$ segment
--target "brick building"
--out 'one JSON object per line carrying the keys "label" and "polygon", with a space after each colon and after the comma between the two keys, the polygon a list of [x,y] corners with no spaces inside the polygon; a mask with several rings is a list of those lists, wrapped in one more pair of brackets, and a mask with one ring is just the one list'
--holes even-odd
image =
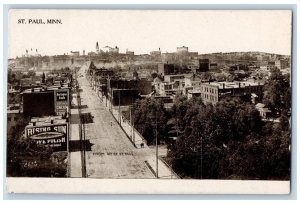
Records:
{"label": "brick building", "polygon": [[201,97],[204,103],[210,103],[215,104],[221,100],[221,99],[229,96],[230,97],[240,97],[245,100],[254,102],[255,103],[261,99],[263,95],[263,90],[264,86],[263,85],[259,83],[250,82],[234,81],[236,82],[218,82],[202,83],[200,86]]}

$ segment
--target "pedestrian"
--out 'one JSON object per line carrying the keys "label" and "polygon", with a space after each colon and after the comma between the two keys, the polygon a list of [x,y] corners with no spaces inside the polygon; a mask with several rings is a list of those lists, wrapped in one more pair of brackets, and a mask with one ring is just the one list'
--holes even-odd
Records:
{"label": "pedestrian", "polygon": [[112,125],[112,120],[111,122],[111,127]]}

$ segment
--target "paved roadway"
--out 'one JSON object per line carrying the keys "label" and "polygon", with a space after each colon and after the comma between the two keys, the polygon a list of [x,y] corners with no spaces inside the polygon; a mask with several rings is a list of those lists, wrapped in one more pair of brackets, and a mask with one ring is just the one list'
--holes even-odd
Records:
{"label": "paved roadway", "polygon": [[[82,92],[80,93],[82,106],[87,105],[87,108],[82,108],[82,113],[91,113],[94,122],[85,124],[85,138],[93,144],[90,151],[86,151],[86,169],[87,177],[100,178],[155,178],[155,176],[146,164],[147,156],[143,151],[135,148],[126,136],[113,117],[103,104],[100,102],[98,97],[91,87],[89,83],[85,77],[78,77],[78,81]],[[79,75],[84,75],[84,69],[81,69]]]}

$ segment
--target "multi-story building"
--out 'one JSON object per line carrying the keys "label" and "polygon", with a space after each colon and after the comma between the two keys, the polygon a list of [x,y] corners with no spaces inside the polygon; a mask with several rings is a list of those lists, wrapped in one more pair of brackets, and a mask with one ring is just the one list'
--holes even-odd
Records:
{"label": "multi-story building", "polygon": [[177,54],[182,54],[190,52],[188,51],[188,47],[183,46],[181,47],[177,47]]}
{"label": "multi-story building", "polygon": [[280,59],[275,61],[275,66],[280,69],[283,69],[291,67],[290,66],[289,60],[287,59]]}
{"label": "multi-story building", "polygon": [[115,53],[118,54],[119,53],[119,49],[116,45],[115,47],[106,46],[104,47],[103,47],[102,51],[105,52],[111,53]]}
{"label": "multi-story building", "polygon": [[129,51],[127,48],[126,53],[126,55],[134,56],[134,51]]}
{"label": "multi-story building", "polygon": [[170,64],[160,63],[162,64],[158,64],[158,75],[162,76],[175,74],[175,68],[174,64]]}
{"label": "multi-story building", "polygon": [[22,101],[21,107],[24,115],[26,116],[37,117],[55,115],[68,115],[70,108],[70,90],[69,92],[70,86],[66,83],[61,84],[57,85],[54,84],[53,86],[44,88],[43,87],[28,89],[21,93]]}
{"label": "multi-story building", "polygon": [[161,52],[160,47],[158,51],[152,51],[151,50],[150,55],[154,57],[159,56],[161,56]]}
{"label": "multi-story building", "polygon": [[191,59],[191,64],[188,66],[194,73],[205,72],[209,71],[210,67],[210,63],[209,59],[193,59],[192,61]]}
{"label": "multi-story building", "polygon": [[240,97],[243,99],[257,103],[257,101],[261,100],[261,99],[263,95],[263,90],[264,86],[258,82],[259,83],[252,82],[237,81],[233,82],[214,82],[202,83],[200,87],[201,95],[201,97],[204,103],[210,103],[215,104],[221,100],[221,99],[229,96],[231,97],[233,96]]}
{"label": "multi-story building", "polygon": [[80,52],[78,51],[70,51],[71,56],[76,57],[78,57],[80,54]]}

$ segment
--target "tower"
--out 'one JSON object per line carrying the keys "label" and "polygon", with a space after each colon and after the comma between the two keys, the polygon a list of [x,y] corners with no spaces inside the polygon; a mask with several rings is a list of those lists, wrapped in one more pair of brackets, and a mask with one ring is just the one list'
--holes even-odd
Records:
{"label": "tower", "polygon": [[99,45],[97,41],[96,44],[96,52],[99,53]]}

